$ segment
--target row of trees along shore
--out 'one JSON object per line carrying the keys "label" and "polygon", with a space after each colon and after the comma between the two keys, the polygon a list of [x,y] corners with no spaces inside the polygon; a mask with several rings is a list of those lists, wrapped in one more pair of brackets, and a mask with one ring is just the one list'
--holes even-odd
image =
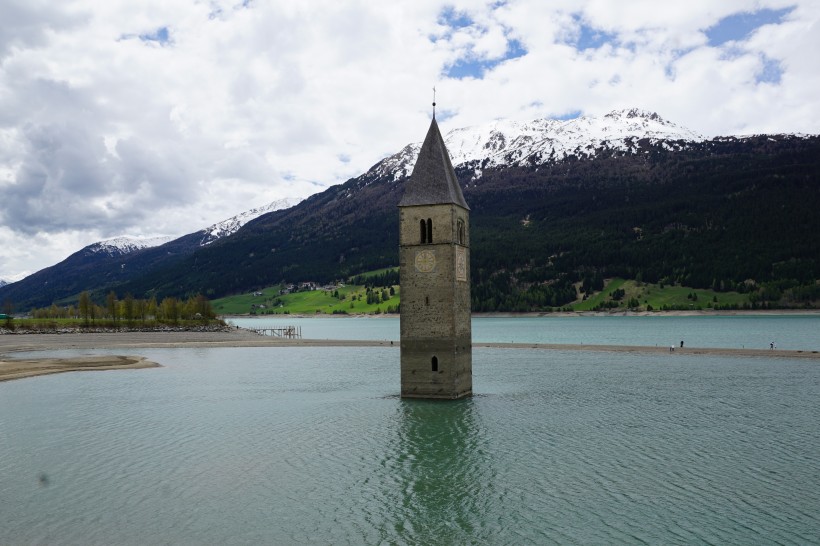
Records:
{"label": "row of trees along shore", "polygon": [[97,304],[85,290],[80,295],[76,306],[60,306],[53,304],[49,307],[33,309],[29,315],[34,319],[51,319],[71,322],[78,321],[82,326],[107,327],[149,327],[159,325],[176,325],[187,322],[207,323],[217,318],[207,297],[199,295],[183,300],[172,297],[165,297],[159,302],[153,297],[147,300],[135,298],[127,293],[123,299],[119,299],[113,291],[108,294],[103,305]]}

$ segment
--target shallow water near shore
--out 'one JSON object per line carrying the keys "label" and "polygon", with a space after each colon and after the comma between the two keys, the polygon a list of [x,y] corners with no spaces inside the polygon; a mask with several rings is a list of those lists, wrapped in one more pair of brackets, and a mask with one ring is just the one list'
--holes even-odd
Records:
{"label": "shallow water near shore", "polygon": [[[474,355],[474,398],[453,402],[408,401],[398,398],[398,348],[279,347],[269,348],[141,349],[138,353],[165,366],[159,369],[73,373],[0,383],[0,543],[95,544],[309,543],[398,544],[463,543],[493,544],[596,543],[812,543],[820,536],[820,408],[820,368],[815,361],[783,359],[476,348]],[[52,356],[77,356],[77,351],[58,351]]]}

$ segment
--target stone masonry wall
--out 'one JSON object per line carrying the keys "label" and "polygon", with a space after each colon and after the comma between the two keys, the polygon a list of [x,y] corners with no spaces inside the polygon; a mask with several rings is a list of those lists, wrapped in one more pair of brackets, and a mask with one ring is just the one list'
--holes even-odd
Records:
{"label": "stone masonry wall", "polygon": [[[402,396],[454,398],[471,393],[471,344],[469,266],[469,220],[467,211],[455,205],[444,205],[402,207],[400,225],[401,323]],[[456,280],[456,247],[464,248],[466,274],[465,281]],[[432,220],[433,235],[431,244],[421,244],[420,220]],[[464,222],[465,245],[456,245],[458,219]],[[431,360],[435,356],[438,362],[438,371],[432,371]],[[424,253],[417,265],[417,258],[420,253]]]}

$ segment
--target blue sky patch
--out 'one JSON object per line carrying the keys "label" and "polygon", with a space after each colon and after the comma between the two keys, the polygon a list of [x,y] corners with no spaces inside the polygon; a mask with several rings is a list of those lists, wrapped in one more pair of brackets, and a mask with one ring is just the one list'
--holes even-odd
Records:
{"label": "blue sky patch", "polygon": [[508,41],[507,50],[503,57],[495,59],[483,59],[470,56],[458,60],[446,70],[445,75],[450,78],[458,79],[471,78],[481,79],[485,72],[508,60],[524,56],[527,52],[519,41],[514,39]]}
{"label": "blue sky patch", "polygon": [[575,14],[572,19],[579,25],[579,32],[569,44],[574,46],[577,50],[582,51],[589,49],[597,49],[606,44],[617,42],[617,34],[608,32],[601,29],[597,29],[586,24],[579,15]]}
{"label": "blue sky patch", "polygon": [[[506,52],[501,58],[489,59],[476,55],[469,51],[451,65],[445,69],[444,75],[449,78],[458,79],[472,78],[481,79],[485,72],[506,61],[523,56],[527,53],[521,42],[515,39],[508,39]],[[475,27],[480,31],[485,31],[465,12],[460,12],[449,6],[441,11],[438,18],[438,23],[449,28],[445,36],[449,36],[454,31],[470,27]],[[505,2],[496,2],[493,7],[503,6]],[[430,36],[431,41],[436,42],[440,37]]]}
{"label": "blue sky patch", "polygon": [[449,109],[445,109],[437,107],[435,114],[435,116],[438,122],[441,123],[449,119],[454,117],[458,112],[458,110]]}
{"label": "blue sky patch", "polygon": [[518,40],[513,39],[508,41],[508,46],[506,54],[503,60],[508,60],[524,56],[528,52]]}
{"label": "blue sky patch", "polygon": [[763,64],[762,70],[757,73],[755,79],[757,83],[762,83],[779,84],[783,73],[782,63],[778,60],[769,58],[764,55],[762,58]]}
{"label": "blue sky patch", "polygon": [[731,41],[741,41],[746,39],[755,31],[764,25],[781,23],[785,17],[796,8],[790,7],[778,10],[764,9],[753,12],[744,12],[733,14],[722,19],[716,24],[705,31],[710,46],[717,47]]}
{"label": "blue sky patch", "polygon": [[451,7],[443,9],[439,17],[439,23],[447,26],[451,28],[456,29],[468,27],[474,24],[473,20],[469,16],[464,13],[460,13]]}
{"label": "blue sky patch", "polygon": [[167,44],[170,40],[170,36],[169,32],[168,27],[161,27],[151,33],[139,34],[139,39],[143,41],[150,41],[157,42],[163,45]]}
{"label": "blue sky patch", "polygon": [[573,110],[560,115],[554,116],[553,119],[561,121],[566,121],[576,119],[582,115],[582,112],[579,110]]}
{"label": "blue sky patch", "polygon": [[445,74],[448,78],[461,79],[472,77],[477,79],[481,78],[485,69],[490,67],[492,62],[479,59],[460,59],[449,67]]}

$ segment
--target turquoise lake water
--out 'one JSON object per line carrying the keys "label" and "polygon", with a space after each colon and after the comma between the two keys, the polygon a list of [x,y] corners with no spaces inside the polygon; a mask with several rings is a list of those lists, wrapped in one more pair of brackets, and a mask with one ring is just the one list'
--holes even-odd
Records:
{"label": "turquoise lake water", "polygon": [[[474,317],[472,321],[474,342],[544,343],[561,344],[608,345],[679,346],[682,339],[687,347],[751,348],[768,349],[773,341],[777,348],[796,350],[820,350],[820,315],[656,316],[500,317],[496,318]],[[305,338],[324,339],[399,340],[399,317],[307,318],[281,316],[275,317],[241,318],[229,319],[231,323],[248,328],[299,326]]]}
{"label": "turquoise lake water", "polygon": [[[400,400],[398,348],[283,348],[142,349],[136,352],[165,365],[157,369],[70,373],[0,383],[0,544],[592,544],[615,543],[686,544],[811,544],[820,536],[820,362],[810,359],[752,358],[479,348],[474,351],[474,398],[453,402]],[[49,354],[76,355],[76,350]]]}

